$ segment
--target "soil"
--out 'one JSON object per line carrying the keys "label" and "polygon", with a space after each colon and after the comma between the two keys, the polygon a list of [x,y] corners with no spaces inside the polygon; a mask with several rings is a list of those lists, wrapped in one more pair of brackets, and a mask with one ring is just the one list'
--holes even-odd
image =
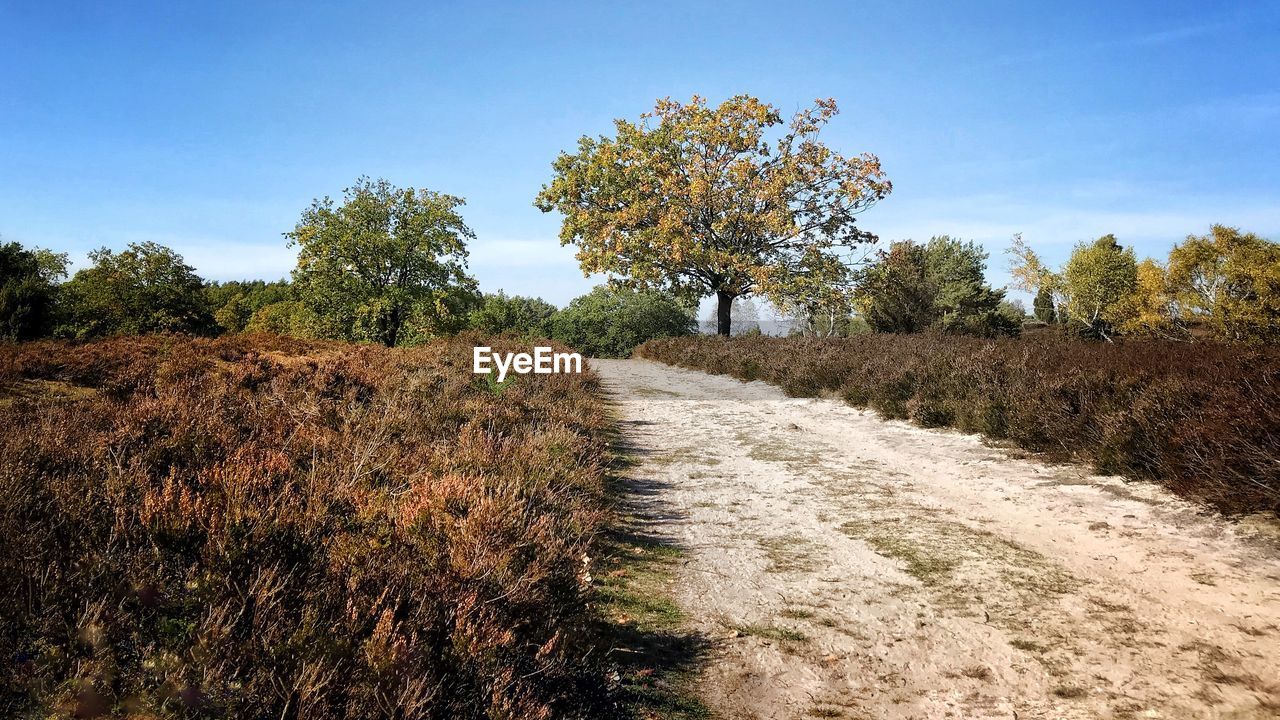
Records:
{"label": "soil", "polygon": [[636,360],[593,362],[620,414],[624,440],[638,463],[628,472],[643,489],[644,531],[682,549],[671,590],[689,628],[711,644],[697,687],[703,702],[723,718],[1272,718],[1280,716],[1280,534],[1267,519],[1227,519],[1175,497],[1157,485],[1094,475],[1078,466],[1049,465],[957,432],[921,429],[831,400],[787,398],[778,388]]}

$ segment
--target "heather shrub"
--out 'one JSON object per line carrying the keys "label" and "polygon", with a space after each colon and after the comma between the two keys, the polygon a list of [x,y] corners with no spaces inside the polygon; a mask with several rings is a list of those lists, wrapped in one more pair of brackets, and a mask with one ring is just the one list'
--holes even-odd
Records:
{"label": "heather shrub", "polygon": [[772,382],[794,396],[836,395],[853,405],[872,408],[887,418],[909,419],[924,426],[950,426],[1004,440],[1055,459],[1087,461],[1100,471],[1159,481],[1180,493],[1231,511],[1280,510],[1280,349],[1230,347],[1210,343],[1128,342],[1111,345],[1076,341],[1054,334],[990,340],[955,336],[879,334],[846,339],[784,338],[674,338],[649,341],[637,349],[636,355],[687,367]]}
{"label": "heather shrub", "polygon": [[171,337],[120,338],[82,344],[50,342],[0,348],[0,613],[0,716],[36,716],[530,718],[590,714],[603,686],[592,657],[586,558],[603,519],[604,413],[590,375],[522,376],[497,394],[470,375],[470,344],[444,341],[409,350],[243,335],[212,340]]}

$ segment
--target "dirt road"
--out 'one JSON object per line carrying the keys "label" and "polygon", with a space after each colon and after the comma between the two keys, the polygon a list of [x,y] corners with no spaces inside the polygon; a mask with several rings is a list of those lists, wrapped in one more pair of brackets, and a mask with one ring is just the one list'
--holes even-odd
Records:
{"label": "dirt road", "polygon": [[787,398],[775,387],[682,370],[646,361],[592,361],[615,400],[626,438],[641,462],[632,474],[653,491],[642,498],[644,530],[667,538],[685,551],[673,591],[692,628],[714,644],[701,681],[703,700],[725,718],[1271,718],[1280,716],[1280,540],[1267,522],[1227,522],[1174,498],[1156,486],[1090,475],[1079,467],[1046,465],[986,446],[976,437],[888,422],[835,401]]}

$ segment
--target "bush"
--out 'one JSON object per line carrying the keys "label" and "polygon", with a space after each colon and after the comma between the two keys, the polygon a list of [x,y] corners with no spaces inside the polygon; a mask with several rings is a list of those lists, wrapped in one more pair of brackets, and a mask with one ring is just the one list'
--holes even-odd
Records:
{"label": "bush", "polygon": [[564,309],[552,316],[550,323],[552,337],[591,357],[626,357],[640,344],[650,339],[688,335],[696,329],[696,319],[692,310],[665,293],[597,287],[588,294],[575,299]]}
{"label": "bush", "polygon": [[506,332],[543,337],[550,336],[550,320],[556,311],[556,307],[540,299],[520,296],[508,296],[501,291],[495,294],[485,294],[478,308],[472,311],[468,317],[468,328],[484,334],[494,335]]}
{"label": "bush", "polygon": [[604,410],[589,375],[523,376],[497,394],[470,375],[470,344],[443,341],[407,351],[241,334],[212,340],[160,336],[0,347],[0,705],[3,717],[88,716],[93,708],[137,717],[536,718],[587,715],[601,684],[585,645],[591,637],[585,559],[603,517]]}
{"label": "bush", "polygon": [[909,419],[926,426],[946,425],[1006,440],[1057,459],[1090,461],[1099,471],[1157,480],[1184,495],[1208,501],[1227,511],[1280,511],[1280,349],[1242,349],[1217,345],[1151,341],[1108,345],[1070,340],[1051,332],[1019,339],[984,340],[938,335],[875,335],[849,339],[783,338],[684,338],[649,341],[636,350],[638,356],[702,370],[773,382],[798,397],[837,394],[853,405],[873,408],[886,417]]}

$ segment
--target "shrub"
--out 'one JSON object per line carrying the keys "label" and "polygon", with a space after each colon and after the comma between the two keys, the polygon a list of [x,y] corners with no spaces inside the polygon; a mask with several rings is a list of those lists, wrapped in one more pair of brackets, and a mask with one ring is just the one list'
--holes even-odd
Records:
{"label": "shrub", "polygon": [[694,331],[696,320],[693,312],[669,295],[660,292],[614,289],[601,286],[571,301],[567,307],[552,316],[550,323],[552,337],[592,357],[626,357],[642,342],[655,338],[688,335]]}
{"label": "shrub", "polygon": [[482,333],[492,335],[507,332],[523,335],[550,336],[550,320],[556,311],[556,307],[540,299],[520,296],[508,296],[502,292],[494,294],[484,294],[479,307],[469,313],[467,325],[469,329]]}
{"label": "shrub", "polygon": [[940,335],[875,335],[849,339],[783,338],[682,338],[649,341],[636,350],[638,356],[692,368],[776,383],[792,395],[838,394],[851,404],[873,408],[888,418],[907,418],[926,426],[948,425],[1002,439],[1056,458],[1090,461],[1098,470],[1157,480],[1184,495],[1204,500],[1230,511],[1280,512],[1280,349],[1243,349],[1219,345],[1150,341],[1107,345],[1071,340],[1054,333],[991,341]]}
{"label": "shrub", "polygon": [[298,717],[539,718],[586,714],[601,685],[589,659],[587,552],[601,523],[605,413],[590,375],[523,376],[496,394],[470,375],[470,345],[442,341],[406,351],[240,334],[215,340],[154,336],[74,344],[50,342],[0,347],[0,700],[4,717],[86,716],[92,708],[139,717]]}

